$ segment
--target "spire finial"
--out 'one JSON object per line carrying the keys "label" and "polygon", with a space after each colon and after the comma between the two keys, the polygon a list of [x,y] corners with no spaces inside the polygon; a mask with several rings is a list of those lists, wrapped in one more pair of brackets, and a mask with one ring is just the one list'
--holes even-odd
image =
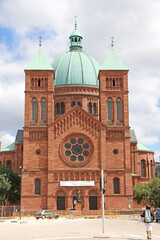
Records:
{"label": "spire finial", "polygon": [[40,35],[39,40],[39,45],[41,48],[41,41],[42,37]]}
{"label": "spire finial", "polygon": [[77,29],[77,16],[75,16],[75,29]]}
{"label": "spire finial", "polygon": [[111,45],[112,49],[114,46],[114,41],[113,43],[114,37],[112,35],[111,40]]}

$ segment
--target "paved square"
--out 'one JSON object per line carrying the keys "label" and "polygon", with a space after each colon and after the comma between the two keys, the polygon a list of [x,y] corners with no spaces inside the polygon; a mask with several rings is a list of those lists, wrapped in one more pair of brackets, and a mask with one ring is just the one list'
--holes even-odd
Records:
{"label": "paved square", "polygon": [[[0,240],[61,240],[65,240],[72,239],[70,240],[91,239],[95,240],[100,239],[109,239],[104,236],[108,236],[112,239],[137,240],[142,240],[146,239],[145,227],[144,223],[139,223],[137,219],[130,219],[127,215],[127,217],[115,219],[105,219],[105,234],[102,234],[102,219],[81,219],[83,218],[71,219],[60,218],[57,220],[50,220],[46,219],[44,220],[40,219],[36,221],[35,218],[31,218],[24,223],[20,223],[20,220],[14,223],[9,220],[4,222],[0,222]],[[160,223],[153,223],[153,235],[152,239],[159,240],[160,238]]]}

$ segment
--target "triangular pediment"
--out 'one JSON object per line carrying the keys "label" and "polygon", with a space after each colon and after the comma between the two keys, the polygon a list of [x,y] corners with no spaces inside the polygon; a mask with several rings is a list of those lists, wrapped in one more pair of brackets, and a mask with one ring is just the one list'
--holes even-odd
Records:
{"label": "triangular pediment", "polygon": [[92,116],[92,115],[88,113],[80,107],[78,106],[76,106],[71,109],[71,110],[64,114],[59,118],[55,120],[51,125],[50,123],[49,129],[50,127],[54,128],[54,137],[56,138],[62,134],[67,131],[75,125],[78,126],[84,130],[88,132],[94,136],[97,137],[100,135],[101,130],[106,128],[104,124],[103,124]]}

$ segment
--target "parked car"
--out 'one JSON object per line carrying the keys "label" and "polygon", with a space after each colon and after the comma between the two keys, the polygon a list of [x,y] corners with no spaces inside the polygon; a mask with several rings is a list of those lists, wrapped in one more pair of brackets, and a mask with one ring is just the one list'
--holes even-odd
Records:
{"label": "parked car", "polygon": [[37,219],[42,218],[43,219],[48,218],[52,219],[50,218],[55,218],[56,219],[60,216],[58,214],[53,212],[50,210],[41,210],[36,212],[36,217]]}
{"label": "parked car", "polygon": [[155,215],[156,221],[157,223],[160,219],[160,209],[157,209]]}

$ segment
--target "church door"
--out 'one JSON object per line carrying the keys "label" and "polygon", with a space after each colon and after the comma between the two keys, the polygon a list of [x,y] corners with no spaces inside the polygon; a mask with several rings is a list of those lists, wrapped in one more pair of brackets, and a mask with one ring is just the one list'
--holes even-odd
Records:
{"label": "church door", "polygon": [[65,210],[65,196],[64,192],[60,191],[57,193],[57,210]]}
{"label": "church door", "polygon": [[89,210],[97,210],[97,195],[96,191],[91,191],[89,194]]}

